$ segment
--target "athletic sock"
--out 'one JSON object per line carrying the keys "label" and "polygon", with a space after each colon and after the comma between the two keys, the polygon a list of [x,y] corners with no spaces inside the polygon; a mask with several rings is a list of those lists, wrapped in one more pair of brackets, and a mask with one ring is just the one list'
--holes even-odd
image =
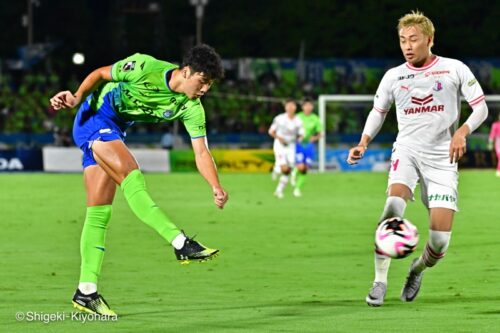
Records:
{"label": "athletic sock", "polygon": [[289,176],[284,174],[282,174],[279,180],[279,182],[276,189],[277,192],[282,192],[288,182],[289,178]]}
{"label": "athletic sock", "polygon": [[86,282],[97,283],[98,278],[100,273],[105,249],[105,239],[108,223],[111,217],[112,209],[112,205],[104,205],[100,206],[93,206],[87,207],[86,217],[81,235],[80,246],[81,259],[80,282]]}
{"label": "athletic sock", "polygon": [[420,273],[429,267],[433,267],[440,260],[445,256],[446,251],[448,248],[451,236],[451,232],[429,230],[429,239],[423,252],[414,265],[413,264],[412,270],[417,273]]}
{"label": "athletic sock", "polygon": [[388,197],[387,197],[383,212],[380,221],[382,221],[388,218],[394,217],[398,217],[403,218],[406,206],[406,202],[403,198],[395,196],[390,196]]}
{"label": "athletic sock", "polygon": [[120,186],[129,205],[132,210],[138,218],[158,232],[167,242],[171,243],[181,232],[177,227],[161,210],[150,197],[146,189],[146,186],[143,174],[140,170],[137,169],[133,171],[125,178]]}
{"label": "athletic sock", "polygon": [[297,177],[296,184],[295,188],[299,190],[301,190],[302,187],[305,182],[306,178],[306,174],[304,173],[298,172]]}
{"label": "athletic sock", "polygon": [[[394,196],[388,196],[386,201],[382,215],[380,219],[382,221],[388,218],[393,217],[403,217],[405,211],[406,205],[406,201],[400,197]],[[390,266],[391,258],[376,252],[375,252],[374,256],[375,270],[375,282],[382,282],[387,284],[387,279],[388,271]]]}
{"label": "athletic sock", "polygon": [[97,292],[97,285],[96,283],[88,282],[80,282],[78,286],[79,291],[83,294],[85,295],[89,295],[94,293]]}
{"label": "athletic sock", "polygon": [[377,282],[382,282],[387,285],[387,278],[389,267],[392,259],[386,256],[375,253],[374,257],[375,265],[375,277],[374,281]]}
{"label": "athletic sock", "polygon": [[186,237],[183,233],[178,234],[173,240],[171,244],[175,249],[179,250],[183,247],[185,243]]}

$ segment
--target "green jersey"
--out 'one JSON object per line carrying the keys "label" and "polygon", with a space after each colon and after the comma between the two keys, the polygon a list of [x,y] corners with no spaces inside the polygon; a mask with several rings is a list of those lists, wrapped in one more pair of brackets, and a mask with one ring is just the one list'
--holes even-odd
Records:
{"label": "green jersey", "polygon": [[116,114],[123,120],[127,122],[165,122],[177,119],[181,120],[192,138],[206,136],[206,126],[204,109],[199,99],[190,100],[185,94],[175,92],[171,90],[168,84],[168,73],[179,67],[168,62],[158,60],[148,55],[137,53],[129,57],[115,63],[111,70],[112,81],[101,86],[93,93],[90,103],[92,109],[98,110],[106,104],[110,104]]}
{"label": "green jersey", "polygon": [[322,130],[322,126],[319,118],[316,114],[312,113],[308,116],[303,113],[305,112],[301,112],[297,114],[297,116],[303,123],[304,132],[305,132],[302,142],[303,143],[308,143],[311,136],[315,135],[321,132]]}

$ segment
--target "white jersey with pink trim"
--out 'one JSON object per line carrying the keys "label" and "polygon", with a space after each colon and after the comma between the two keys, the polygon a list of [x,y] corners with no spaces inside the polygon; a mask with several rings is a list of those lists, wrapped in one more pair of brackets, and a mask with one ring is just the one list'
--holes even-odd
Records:
{"label": "white jersey with pink trim", "polygon": [[374,109],[383,113],[388,112],[393,102],[395,101],[399,133],[396,140],[397,144],[407,146],[417,151],[448,155],[450,142],[452,137],[458,126],[460,115],[460,94],[462,94],[471,107],[485,99],[482,89],[470,69],[459,60],[436,56],[431,64],[417,69],[407,62],[386,72],[378,88],[374,101]]}
{"label": "white jersey with pink trim", "polygon": [[[276,135],[284,139],[287,145],[289,144],[297,142],[299,136],[304,136],[304,130],[302,121],[297,117],[290,118],[285,112],[276,116],[273,120],[270,130],[276,131]],[[277,138],[275,141],[279,141]]]}

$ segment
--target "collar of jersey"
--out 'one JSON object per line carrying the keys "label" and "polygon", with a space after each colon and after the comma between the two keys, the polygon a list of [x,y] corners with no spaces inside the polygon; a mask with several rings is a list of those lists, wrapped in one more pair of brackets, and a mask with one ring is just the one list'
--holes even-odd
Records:
{"label": "collar of jersey", "polygon": [[416,71],[421,71],[429,69],[431,67],[437,63],[440,58],[440,57],[436,55],[436,58],[428,65],[424,67],[415,67],[413,66],[407,62],[406,65],[409,69]]}
{"label": "collar of jersey", "polygon": [[166,70],[164,76],[165,84],[168,90],[172,91],[170,92],[176,92],[172,90],[169,85],[168,80],[168,73],[173,71],[177,68],[171,68],[173,69]]}

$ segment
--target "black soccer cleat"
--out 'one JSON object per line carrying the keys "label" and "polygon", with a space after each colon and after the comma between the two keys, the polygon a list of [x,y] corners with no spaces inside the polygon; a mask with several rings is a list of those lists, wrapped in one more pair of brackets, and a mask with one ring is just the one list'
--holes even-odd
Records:
{"label": "black soccer cleat", "polygon": [[78,288],[73,297],[72,302],[74,307],[83,312],[93,314],[97,314],[103,316],[117,316],[115,312],[110,309],[108,304],[101,295],[96,292],[88,295],[82,294]]}
{"label": "black soccer cleat", "polygon": [[215,249],[208,248],[193,239],[186,236],[185,242],[182,248],[178,250],[174,249],[175,254],[178,261],[182,264],[188,264],[192,261],[202,262],[213,259],[219,252],[219,250]]}

